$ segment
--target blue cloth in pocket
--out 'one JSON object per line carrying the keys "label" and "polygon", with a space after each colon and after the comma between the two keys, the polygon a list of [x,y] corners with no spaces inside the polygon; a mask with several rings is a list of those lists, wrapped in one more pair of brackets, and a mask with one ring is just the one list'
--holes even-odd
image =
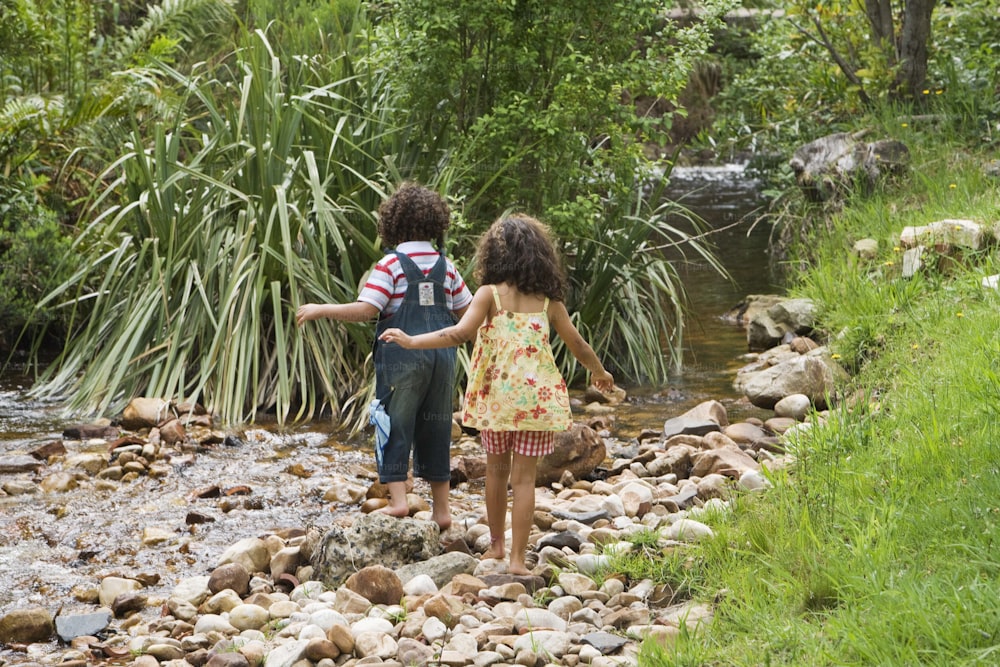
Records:
{"label": "blue cloth in pocket", "polygon": [[383,461],[383,451],[389,439],[390,427],[390,419],[381,400],[376,398],[371,401],[369,408],[369,423],[375,427],[375,454],[377,465],[381,468]]}

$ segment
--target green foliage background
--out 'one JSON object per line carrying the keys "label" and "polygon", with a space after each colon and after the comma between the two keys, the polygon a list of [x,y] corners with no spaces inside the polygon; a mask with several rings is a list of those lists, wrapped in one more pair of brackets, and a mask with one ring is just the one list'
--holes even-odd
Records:
{"label": "green foliage background", "polygon": [[[651,0],[603,3],[521,0],[338,2],[175,0],[148,7],[136,2],[2,1],[12,17],[2,28],[21,49],[3,48],[4,105],[0,115],[0,159],[6,176],[0,249],[9,341],[23,320],[41,372],[38,393],[72,398],[74,409],[108,413],[139,392],[203,399],[230,421],[250,420],[259,409],[293,420],[330,412],[350,423],[364,400],[371,328],[360,324],[293,330],[289,313],[302,301],[351,301],[363,273],[381,251],[374,238],[374,210],[395,184],[410,177],[435,187],[451,200],[456,218],[448,249],[470,277],[474,239],[503,210],[522,209],[552,224],[562,241],[572,288],[567,306],[620,382],[660,382],[681,362],[685,292],[659,247],[672,243],[713,263],[710,250],[667,221],[683,211],[648,190],[682,155],[669,142],[695,78],[722,71],[719,121],[694,142],[722,156],[746,150],[779,191],[789,192],[790,175],[773,156],[828,131],[853,127],[859,108],[850,88],[812,41],[765,12],[750,29],[718,41],[721,14],[737,4],[724,0],[703,3],[700,22],[666,21],[665,6]],[[943,11],[935,32],[937,43],[926,99],[879,107],[877,121],[886,129],[919,112],[936,117],[953,133],[975,132],[988,142],[995,131],[997,75],[989,66],[998,31],[987,19],[992,3],[981,0]],[[847,46],[863,39],[853,3],[757,3],[759,8],[822,13],[832,38]],[[776,221],[795,225],[794,196],[777,196]],[[54,339],[65,342],[55,364],[39,363]],[[872,59],[866,75],[873,84],[892,78]],[[571,357],[557,350],[569,379],[583,380]],[[974,28],[986,37],[980,44],[966,36]]]}
{"label": "green foliage background", "polygon": [[[9,86],[5,161],[44,208],[44,197],[66,202],[65,215],[77,233],[69,254],[45,247],[55,269],[30,322],[34,359],[40,360],[54,334],[66,342],[54,362],[41,369],[37,395],[68,399],[75,410],[111,413],[137,393],[203,400],[227,421],[251,420],[258,410],[273,412],[279,420],[307,418],[329,411],[348,424],[358,418],[367,388],[370,327],[355,325],[293,328],[291,315],[300,302],[353,300],[363,272],[377,257],[373,211],[398,181],[413,178],[437,188],[454,202],[456,221],[451,249],[470,276],[475,236],[505,209],[520,208],[551,222],[564,241],[573,288],[568,306],[620,380],[664,378],[679,359],[684,295],[675,273],[658,249],[665,242],[681,243],[714,262],[707,250],[665,221],[673,209],[642,193],[654,165],[643,149],[663,139],[668,120],[640,117],[627,95],[676,96],[697,56],[708,47],[714,13],[687,29],[665,21],[653,3],[635,0],[597,10],[581,2],[317,3],[176,0],[141,11],[131,4],[109,22],[106,5],[54,2],[44,7],[16,5],[23,26],[31,26],[38,11],[74,10],[63,32],[81,45],[63,52],[61,75],[41,78],[33,60],[15,60],[9,80],[34,81],[44,89],[27,94]],[[565,373],[578,380],[572,357],[559,349]],[[57,173],[49,189],[34,187],[45,172]],[[108,31],[107,40],[87,41],[98,25]],[[66,132],[72,132],[70,152],[61,149]],[[41,247],[46,237],[25,237]],[[729,5],[714,1],[715,14]]]}

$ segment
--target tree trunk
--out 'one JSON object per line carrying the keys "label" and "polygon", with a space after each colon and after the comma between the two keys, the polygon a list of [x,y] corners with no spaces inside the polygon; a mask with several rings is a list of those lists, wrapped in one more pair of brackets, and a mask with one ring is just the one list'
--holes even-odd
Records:
{"label": "tree trunk", "polygon": [[926,81],[928,46],[931,35],[931,17],[937,0],[907,0],[904,6],[901,29],[899,34],[898,57],[899,66],[896,77],[896,97],[902,99],[919,100]]}
{"label": "tree trunk", "polygon": [[893,42],[894,29],[891,4],[890,0],[865,0],[865,8],[871,31],[872,40],[881,48],[890,53],[894,60],[895,50]]}

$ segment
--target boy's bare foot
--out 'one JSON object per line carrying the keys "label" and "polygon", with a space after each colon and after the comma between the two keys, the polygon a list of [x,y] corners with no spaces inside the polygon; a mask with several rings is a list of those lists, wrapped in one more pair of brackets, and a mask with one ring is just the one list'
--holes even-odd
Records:
{"label": "boy's bare foot", "polygon": [[443,533],[447,531],[451,527],[452,523],[452,519],[449,513],[445,513],[443,517],[439,517],[432,513],[432,519],[439,527],[440,532]]}
{"label": "boy's bare foot", "polygon": [[388,505],[373,511],[385,514],[395,517],[400,518],[409,516],[409,509],[406,505],[400,506]]}

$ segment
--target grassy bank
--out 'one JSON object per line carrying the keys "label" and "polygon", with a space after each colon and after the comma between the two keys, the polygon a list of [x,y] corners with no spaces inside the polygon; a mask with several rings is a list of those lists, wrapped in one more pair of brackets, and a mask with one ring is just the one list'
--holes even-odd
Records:
{"label": "grassy bank", "polygon": [[[811,265],[791,291],[820,303],[822,324],[831,335],[830,347],[855,374],[846,392],[866,396],[850,409],[842,406],[793,446],[798,461],[766,493],[741,496],[711,542],[698,547],[688,571],[689,583],[704,600],[718,599],[713,627],[682,638],[669,650],[645,645],[644,665],[973,665],[1000,664],[1000,293],[980,285],[983,277],[1000,272],[995,238],[989,251],[965,256],[961,263],[926,269],[913,278],[901,278],[900,232],[906,226],[962,217],[988,226],[1000,220],[1000,182],[983,175],[985,156],[937,144],[916,146],[913,137],[900,136],[911,145],[913,165],[908,177],[876,193],[852,197],[840,212],[814,227]],[[850,252],[856,239],[878,239],[879,257],[863,262]]]}

